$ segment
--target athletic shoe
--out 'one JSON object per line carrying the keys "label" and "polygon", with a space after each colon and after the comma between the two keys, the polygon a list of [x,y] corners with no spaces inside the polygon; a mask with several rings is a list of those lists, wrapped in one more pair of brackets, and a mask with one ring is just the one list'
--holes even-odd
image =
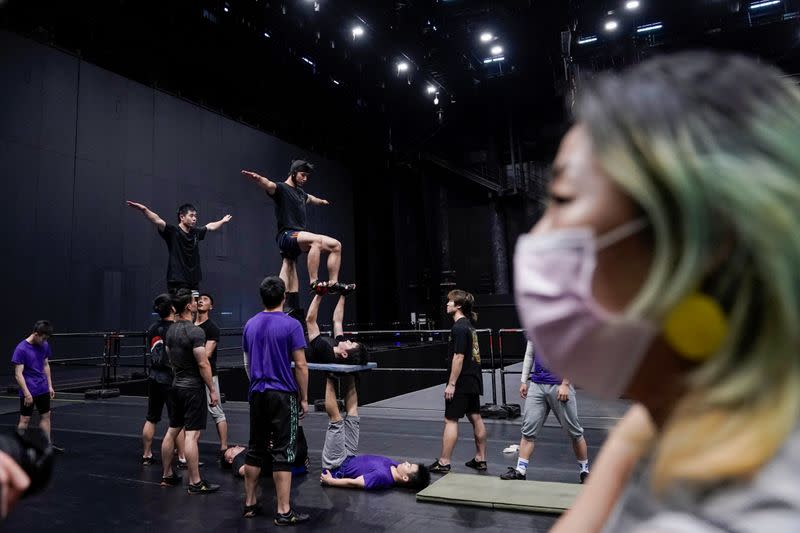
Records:
{"label": "athletic shoe", "polygon": [[221,486],[217,484],[210,484],[205,480],[201,479],[201,481],[196,484],[188,484],[188,494],[199,494],[212,493],[217,491]]}
{"label": "athletic shoe", "polygon": [[154,456],[150,456],[148,457],[142,457],[142,465],[147,466],[155,465],[159,463],[158,462],[157,460]]}
{"label": "athletic shoe", "polygon": [[428,468],[431,473],[435,473],[444,474],[449,473],[451,469],[451,464],[444,465],[440,463],[438,459],[431,464]]}
{"label": "athletic shoe", "polygon": [[474,458],[469,461],[465,463],[465,466],[472,468],[479,471],[487,471],[487,461],[478,461]]}
{"label": "athletic shoe", "polygon": [[[188,465],[187,461],[184,461],[178,460],[176,465],[178,469],[184,470],[188,470]],[[204,462],[200,461],[199,463],[198,461],[198,467],[202,467],[204,466]]]}
{"label": "athletic shoe", "polygon": [[64,448],[51,443],[51,448],[55,454],[62,454],[66,451],[65,450]]}
{"label": "athletic shoe", "polygon": [[588,476],[589,475],[589,471],[581,471],[580,474],[580,483],[583,484]]}
{"label": "athletic shoe", "polygon": [[522,474],[515,468],[509,467],[508,471],[500,476],[500,479],[505,480],[526,480],[526,474]]}
{"label": "athletic shoe", "polygon": [[243,518],[252,518],[259,515],[263,515],[263,509],[259,502],[249,506],[245,505],[243,508]]}
{"label": "athletic shoe", "polygon": [[163,476],[160,483],[162,487],[175,486],[179,486],[182,481],[182,477],[174,473],[170,476]]}
{"label": "athletic shoe", "polygon": [[277,513],[274,519],[274,524],[278,526],[284,526],[293,525],[304,522],[308,521],[310,519],[310,515],[303,513],[299,513],[292,508],[287,514],[283,514]]}

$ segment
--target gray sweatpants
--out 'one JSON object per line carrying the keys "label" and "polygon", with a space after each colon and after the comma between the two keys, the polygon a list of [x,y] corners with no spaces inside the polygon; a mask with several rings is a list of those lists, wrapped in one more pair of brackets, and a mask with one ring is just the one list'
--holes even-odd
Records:
{"label": "gray sweatpants", "polygon": [[338,468],[348,457],[357,455],[360,431],[360,416],[348,416],[343,419],[334,423],[329,423],[325,438],[322,454],[322,465],[323,469],[331,469]]}

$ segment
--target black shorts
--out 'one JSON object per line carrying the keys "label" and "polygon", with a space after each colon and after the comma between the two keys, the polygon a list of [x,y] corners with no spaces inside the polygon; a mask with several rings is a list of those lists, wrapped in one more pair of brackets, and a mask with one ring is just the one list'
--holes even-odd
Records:
{"label": "black shorts", "polygon": [[475,393],[467,394],[462,394],[456,393],[451,401],[445,401],[445,417],[449,420],[458,420],[468,414],[480,413],[480,400],[479,394]]}
{"label": "black shorts", "polygon": [[148,405],[146,419],[149,422],[156,424],[161,420],[163,409],[165,405],[167,409],[168,420],[172,420],[172,406],[170,394],[171,386],[166,384],[159,383],[152,379],[148,379]]}
{"label": "black shorts", "polygon": [[183,428],[188,431],[196,431],[205,429],[206,425],[208,410],[206,403],[206,395],[203,386],[193,388],[170,387],[170,400],[172,403],[172,412],[168,414],[170,415],[170,428]]}
{"label": "black shorts", "polygon": [[290,471],[298,453],[298,431],[299,407],[296,393],[271,390],[261,392],[252,392],[250,400],[250,439],[245,464],[262,468],[271,456],[273,471]]}
{"label": "black shorts", "polygon": [[280,232],[277,236],[276,239],[280,252],[281,257],[287,259],[294,260],[302,254],[302,251],[297,240],[297,236],[300,230],[289,230]]}
{"label": "black shorts", "polygon": [[23,397],[20,397],[20,412],[21,416],[29,417],[32,416],[34,407],[35,406],[40,415],[48,413],[51,409],[50,402],[51,400],[49,392],[42,394],[33,397],[33,401],[31,405],[25,406]]}

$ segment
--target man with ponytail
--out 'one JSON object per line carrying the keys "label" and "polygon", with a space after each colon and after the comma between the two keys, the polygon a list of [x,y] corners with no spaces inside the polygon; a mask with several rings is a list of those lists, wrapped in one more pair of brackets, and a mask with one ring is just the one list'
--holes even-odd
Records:
{"label": "man with ponytail", "polygon": [[476,450],[474,457],[464,465],[483,472],[488,468],[485,458],[486,432],[480,413],[480,396],[483,392],[479,345],[474,325],[477,320],[477,315],[473,310],[474,298],[472,294],[462,290],[453,290],[448,293],[446,312],[455,320],[451,332],[448,379],[444,392],[445,404],[445,424],[441,455],[428,469],[433,473],[448,473],[451,469],[451,457],[458,437],[458,422],[465,414],[473,427]]}

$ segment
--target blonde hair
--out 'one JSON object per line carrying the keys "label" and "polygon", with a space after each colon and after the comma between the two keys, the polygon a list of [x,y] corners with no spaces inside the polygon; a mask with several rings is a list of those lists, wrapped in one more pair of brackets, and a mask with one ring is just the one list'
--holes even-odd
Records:
{"label": "blonde hair", "polygon": [[705,483],[749,478],[776,454],[800,416],[800,162],[800,91],[778,71],[741,56],[698,51],[652,59],[622,74],[603,78],[583,96],[577,119],[588,127],[597,158],[608,175],[639,205],[650,222],[655,254],[647,280],[626,312],[659,321],[684,297],[699,289],[715,298],[726,309],[730,330],[721,349],[687,376],[685,394],[679,399],[657,443],[652,472],[653,489],[660,492],[677,482]]}

